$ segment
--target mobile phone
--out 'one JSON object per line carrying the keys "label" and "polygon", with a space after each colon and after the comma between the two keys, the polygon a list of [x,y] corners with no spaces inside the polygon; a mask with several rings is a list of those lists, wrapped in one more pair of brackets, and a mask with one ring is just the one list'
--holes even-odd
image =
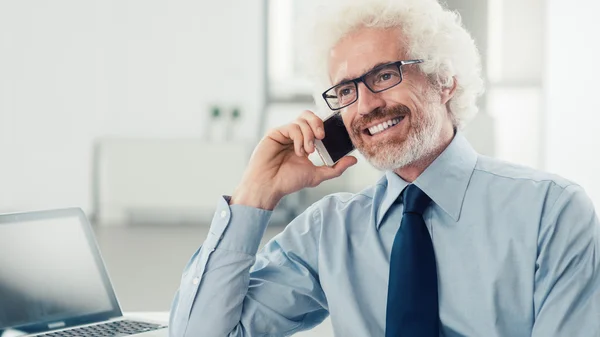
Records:
{"label": "mobile phone", "polygon": [[336,113],[324,120],[324,127],[325,137],[321,140],[315,138],[315,147],[320,157],[327,166],[332,166],[343,157],[347,155],[355,149],[354,145],[351,140],[347,130],[339,113]]}

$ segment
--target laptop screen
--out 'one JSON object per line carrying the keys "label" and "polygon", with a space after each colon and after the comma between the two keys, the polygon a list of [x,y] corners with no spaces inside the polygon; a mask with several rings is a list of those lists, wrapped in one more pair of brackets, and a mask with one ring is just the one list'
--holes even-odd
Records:
{"label": "laptop screen", "polygon": [[14,330],[31,333],[93,322],[121,315],[117,301],[107,275],[90,226],[80,209],[71,209],[0,216],[0,336],[3,331]]}

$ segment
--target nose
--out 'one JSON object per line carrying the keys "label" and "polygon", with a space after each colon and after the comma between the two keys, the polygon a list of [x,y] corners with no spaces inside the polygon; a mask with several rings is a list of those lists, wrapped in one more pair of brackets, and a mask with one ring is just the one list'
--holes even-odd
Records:
{"label": "nose", "polygon": [[358,89],[358,95],[357,106],[359,115],[364,115],[368,114],[377,108],[381,108],[385,107],[386,103],[380,94],[371,92],[364,83],[360,82],[359,81],[357,91]]}

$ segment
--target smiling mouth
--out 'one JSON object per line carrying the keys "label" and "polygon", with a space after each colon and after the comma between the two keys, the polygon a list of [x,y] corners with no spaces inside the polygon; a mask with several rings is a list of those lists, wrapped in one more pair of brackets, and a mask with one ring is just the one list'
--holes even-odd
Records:
{"label": "smiling mouth", "polygon": [[386,121],[368,128],[364,130],[368,135],[373,136],[382,132],[400,123],[405,117],[406,116],[400,116]]}

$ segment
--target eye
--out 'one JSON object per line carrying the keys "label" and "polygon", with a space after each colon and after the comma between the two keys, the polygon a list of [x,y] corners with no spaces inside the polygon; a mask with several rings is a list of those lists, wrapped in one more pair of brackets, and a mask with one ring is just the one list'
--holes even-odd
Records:
{"label": "eye", "polygon": [[394,74],[390,72],[386,72],[388,73],[381,73],[379,76],[379,81],[388,81],[394,78]]}
{"label": "eye", "polygon": [[346,96],[352,94],[352,90],[349,88],[342,88],[344,89],[340,90],[340,96]]}
{"label": "eye", "polygon": [[343,98],[345,97],[354,95],[354,86],[350,85],[346,85],[348,86],[343,86],[337,89],[337,95],[339,98]]}

